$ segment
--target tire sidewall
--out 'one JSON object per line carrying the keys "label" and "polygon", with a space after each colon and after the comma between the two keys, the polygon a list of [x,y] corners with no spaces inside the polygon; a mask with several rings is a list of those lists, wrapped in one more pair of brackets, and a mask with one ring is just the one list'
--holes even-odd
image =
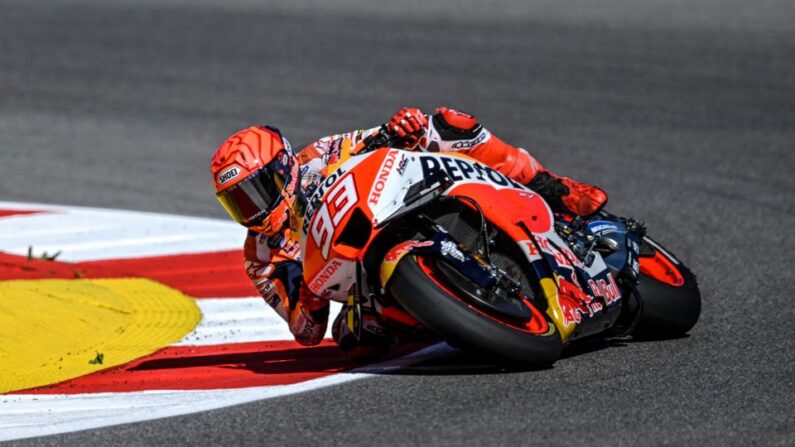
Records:
{"label": "tire sidewall", "polygon": [[432,280],[420,267],[416,255],[411,254],[404,257],[399,263],[387,287],[394,298],[415,318],[421,323],[439,334],[446,340],[470,350],[493,354],[500,358],[535,366],[547,366],[559,358],[562,348],[560,334],[552,321],[542,312],[551,330],[546,334],[534,334],[516,329],[483,315],[466,303],[452,296]]}

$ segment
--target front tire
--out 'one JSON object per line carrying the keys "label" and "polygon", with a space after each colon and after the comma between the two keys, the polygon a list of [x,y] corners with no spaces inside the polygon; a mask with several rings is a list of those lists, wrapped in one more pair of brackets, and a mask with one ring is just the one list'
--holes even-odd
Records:
{"label": "front tire", "polygon": [[523,328],[513,322],[503,321],[497,316],[489,315],[455,296],[444,283],[446,279],[431,268],[417,255],[409,254],[400,261],[388,285],[391,295],[404,307],[406,311],[426,327],[434,331],[452,344],[472,350],[494,355],[502,359],[534,367],[545,367],[555,362],[561,354],[562,344],[559,332],[553,322],[542,312],[535,310],[536,320],[541,317],[542,321]]}

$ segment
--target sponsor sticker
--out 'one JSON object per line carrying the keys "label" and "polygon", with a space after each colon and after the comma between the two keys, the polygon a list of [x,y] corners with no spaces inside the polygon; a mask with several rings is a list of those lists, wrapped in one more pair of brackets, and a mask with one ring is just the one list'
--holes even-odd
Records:
{"label": "sponsor sticker", "polygon": [[218,184],[223,185],[236,178],[240,175],[241,171],[239,167],[232,167],[220,173],[218,177]]}
{"label": "sponsor sticker", "polygon": [[401,258],[403,254],[409,251],[415,247],[425,247],[433,245],[433,241],[418,241],[410,240],[412,241],[407,241],[397,246],[392,249],[385,255],[384,262],[397,262]]}
{"label": "sponsor sticker", "polygon": [[458,181],[471,180],[489,183],[501,187],[512,187],[521,189],[525,189],[525,187],[506,176],[491,168],[480,163],[456,157],[443,157],[432,155],[418,156],[422,172],[424,178],[437,178],[441,170],[453,181]]}
{"label": "sponsor sticker", "polygon": [[334,259],[323,268],[312,280],[309,284],[309,288],[315,293],[318,293],[322,291],[328,282],[337,271],[342,264],[338,259]]}
{"label": "sponsor sticker", "polygon": [[458,150],[465,149],[469,149],[479,144],[485,140],[487,136],[487,133],[483,132],[475,138],[470,140],[464,140],[458,141],[452,144],[452,148]]}
{"label": "sponsor sticker", "polygon": [[369,194],[368,203],[373,206],[376,206],[379,202],[382,193],[386,185],[386,183],[393,169],[397,163],[398,150],[390,150],[387,154],[380,168],[377,176]]}
{"label": "sponsor sticker", "polygon": [[454,242],[446,240],[441,241],[441,251],[443,255],[453,257],[451,258],[455,259],[460,262],[465,262],[465,257],[463,253]]}
{"label": "sponsor sticker", "polygon": [[588,224],[588,228],[591,233],[598,235],[600,235],[614,232],[618,230],[618,227],[614,223],[606,221],[595,221]]}
{"label": "sponsor sticker", "polygon": [[606,275],[607,280],[603,279],[596,279],[598,280],[590,279],[588,282],[589,287],[595,295],[603,297],[607,305],[609,305],[617,301],[621,298],[621,293],[611,274]]}

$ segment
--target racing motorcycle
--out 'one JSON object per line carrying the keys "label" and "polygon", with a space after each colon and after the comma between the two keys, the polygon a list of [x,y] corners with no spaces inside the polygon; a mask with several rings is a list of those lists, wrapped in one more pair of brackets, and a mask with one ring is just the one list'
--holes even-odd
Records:
{"label": "racing motorcycle", "polygon": [[379,316],[382,325],[398,333],[431,330],[452,345],[533,366],[545,366],[557,361],[564,345],[590,336],[634,336],[671,337],[686,333],[696,322],[700,313],[700,295],[695,276],[678,258],[648,235],[641,223],[604,212],[589,219],[556,216],[540,195],[472,158],[456,153],[422,153],[390,148],[390,136],[383,131],[364,141],[357,154],[344,159],[309,198],[301,236],[305,277],[311,291],[328,299],[347,303],[347,325],[357,338],[361,336],[364,310]]}

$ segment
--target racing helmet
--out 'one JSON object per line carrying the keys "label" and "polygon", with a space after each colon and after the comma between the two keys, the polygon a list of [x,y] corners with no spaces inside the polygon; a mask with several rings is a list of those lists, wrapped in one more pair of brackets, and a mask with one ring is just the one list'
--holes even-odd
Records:
{"label": "racing helmet", "polygon": [[218,200],[233,220],[253,230],[267,234],[273,234],[281,230],[289,216],[289,210],[294,200],[299,179],[299,164],[290,144],[281,134],[278,129],[267,126],[253,126],[236,133],[227,139],[216,151],[211,161],[211,171]]}

